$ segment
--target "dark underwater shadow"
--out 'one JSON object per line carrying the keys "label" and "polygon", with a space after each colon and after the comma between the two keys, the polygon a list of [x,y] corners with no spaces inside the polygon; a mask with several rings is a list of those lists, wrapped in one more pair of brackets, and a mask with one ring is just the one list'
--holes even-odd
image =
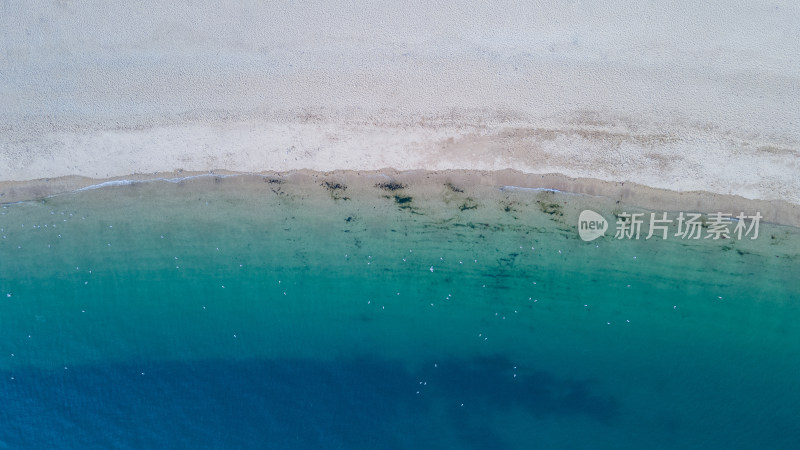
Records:
{"label": "dark underwater shadow", "polygon": [[561,379],[543,371],[515,370],[513,364],[503,357],[466,360],[448,360],[422,364],[414,371],[399,363],[377,359],[325,360],[295,359],[252,361],[149,362],[137,365],[85,366],[56,371],[27,369],[2,374],[0,442],[14,448],[56,447],[61,448],[380,448],[507,448],[503,428],[490,418],[499,413],[523,413],[533,422],[547,416],[578,416],[606,423],[618,415],[618,404],[584,381]]}

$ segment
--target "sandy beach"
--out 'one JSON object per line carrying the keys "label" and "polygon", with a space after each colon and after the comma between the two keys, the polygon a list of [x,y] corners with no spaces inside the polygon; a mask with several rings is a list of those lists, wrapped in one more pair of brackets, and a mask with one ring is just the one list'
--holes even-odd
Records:
{"label": "sandy beach", "polygon": [[0,448],[244,448],[663,449],[798,448],[800,391],[800,1],[474,0],[455,2],[356,0],[182,0],[3,0],[0,11]]}
{"label": "sandy beach", "polygon": [[0,98],[0,201],[7,203],[94,184],[99,180],[170,176],[183,173],[316,171],[465,171],[495,183],[508,177],[523,185],[633,198],[645,206],[674,205],[672,198],[692,198],[686,204],[713,211],[721,198],[772,201],[776,222],[798,224],[800,197],[800,37],[797,30],[800,8],[789,2],[759,5],[669,3],[640,13],[627,2],[503,2],[486,5],[477,2],[457,8],[419,3],[408,7],[334,2],[299,7],[280,2],[262,6],[237,1],[222,7],[204,1],[166,6],[154,2],[103,7],[89,2],[9,2],[0,22]]}

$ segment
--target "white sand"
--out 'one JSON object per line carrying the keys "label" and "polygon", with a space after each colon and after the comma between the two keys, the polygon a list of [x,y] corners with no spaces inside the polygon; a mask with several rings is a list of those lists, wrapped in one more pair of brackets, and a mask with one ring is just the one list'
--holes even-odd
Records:
{"label": "white sand", "polygon": [[800,6],[795,2],[660,2],[647,6],[638,1],[467,2],[452,6],[432,2],[398,6],[384,2],[224,2],[149,2],[11,1],[0,4],[0,181],[78,175],[101,178],[179,169],[252,171],[302,169],[515,169],[530,173],[561,173],[569,176],[628,181],[673,190],[699,190],[800,203]]}

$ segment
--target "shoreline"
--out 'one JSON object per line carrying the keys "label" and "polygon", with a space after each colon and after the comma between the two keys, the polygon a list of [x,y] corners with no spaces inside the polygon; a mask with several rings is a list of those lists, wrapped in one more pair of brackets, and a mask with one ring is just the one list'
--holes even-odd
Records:
{"label": "shoreline", "polygon": [[174,171],[100,179],[72,176],[25,181],[0,181],[0,206],[35,200],[86,190],[123,185],[156,182],[180,183],[191,179],[211,177],[219,179],[234,178],[246,184],[251,176],[260,182],[264,180],[277,180],[304,185],[320,184],[327,181],[358,185],[375,184],[376,178],[390,180],[409,185],[443,185],[454,184],[465,188],[478,187],[533,189],[598,197],[598,203],[617,204],[654,211],[680,211],[708,213],[721,212],[736,214],[742,212],[749,214],[760,212],[765,223],[800,227],[800,206],[781,200],[761,200],[749,199],[739,196],[700,191],[681,192],[647,186],[629,182],[616,182],[587,178],[575,178],[560,174],[531,174],[509,169],[492,171],[470,170],[407,170],[384,169],[366,171],[346,170],[324,171],[304,170],[249,172],[239,172],[220,170],[201,172]]}
{"label": "shoreline", "polygon": [[495,172],[511,169],[530,174],[559,174],[571,178],[622,182],[681,192],[704,191],[764,200],[781,200],[800,206],[800,178],[794,176],[800,166],[800,153],[794,136],[772,136],[764,130],[760,133],[670,122],[667,117],[655,122],[616,117],[610,114],[576,116],[567,114],[546,118],[488,109],[446,117],[408,116],[403,120],[391,113],[348,114],[338,117],[286,115],[283,119],[263,117],[246,120],[189,122],[181,125],[153,125],[140,128],[45,130],[11,127],[0,139],[0,183],[76,176],[102,180],[128,178],[133,174],[160,174],[174,172],[205,173],[222,169],[240,173],[281,172],[311,170],[324,173],[338,170],[371,171],[381,170],[416,171],[470,170]]}

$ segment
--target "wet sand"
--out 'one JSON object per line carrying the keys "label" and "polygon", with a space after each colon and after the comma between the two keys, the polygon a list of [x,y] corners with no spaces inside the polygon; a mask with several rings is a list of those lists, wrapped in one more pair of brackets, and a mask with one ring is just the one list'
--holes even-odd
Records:
{"label": "wet sand", "polygon": [[227,171],[199,172],[176,172],[120,177],[103,180],[80,177],[65,177],[24,182],[0,182],[0,202],[7,204],[22,201],[35,200],[76,190],[159,180],[166,180],[177,183],[196,178],[224,179],[228,183],[236,183],[246,190],[270,180],[293,185],[300,189],[318,189],[338,185],[345,186],[350,190],[374,190],[376,184],[389,181],[436,194],[452,187],[462,190],[497,191],[512,191],[516,188],[554,190],[581,195],[575,197],[576,204],[610,211],[619,207],[636,207],[653,211],[679,211],[709,213],[721,212],[735,215],[742,211],[750,215],[760,211],[764,222],[800,227],[800,206],[779,200],[766,201],[700,191],[678,192],[623,182],[609,182],[601,180],[572,178],[557,174],[535,175],[512,170],[488,171],[455,170],[435,171],[399,171],[389,169],[378,171],[343,171],[321,172],[306,170],[246,174]]}

